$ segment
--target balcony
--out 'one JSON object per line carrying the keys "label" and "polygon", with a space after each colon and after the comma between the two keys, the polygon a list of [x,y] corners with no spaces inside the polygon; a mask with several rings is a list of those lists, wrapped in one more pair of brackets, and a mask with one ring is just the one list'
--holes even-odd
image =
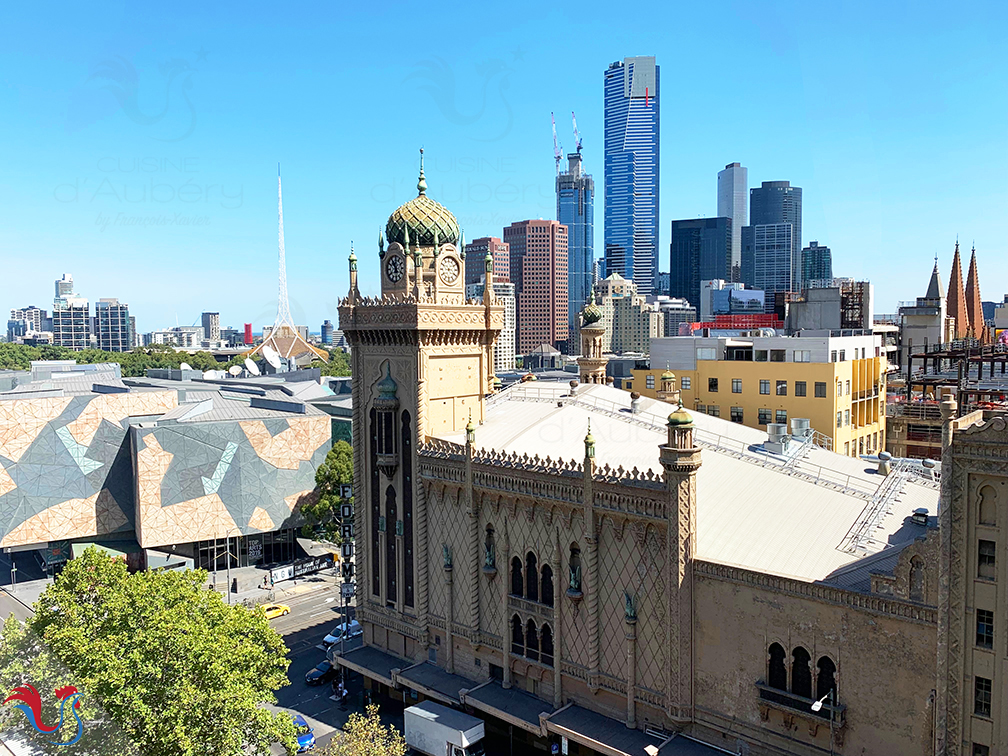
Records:
{"label": "balcony", "polygon": [[768,719],[770,710],[775,710],[784,714],[784,723],[796,728],[795,718],[801,719],[808,726],[810,734],[815,737],[818,727],[824,723],[828,727],[832,716],[833,726],[838,744],[842,743],[842,731],[846,724],[846,706],[841,704],[832,706],[826,701],[819,711],[812,711],[812,705],[817,701],[772,687],[757,681],[756,686],[759,693],[759,706],[761,717],[764,721]]}

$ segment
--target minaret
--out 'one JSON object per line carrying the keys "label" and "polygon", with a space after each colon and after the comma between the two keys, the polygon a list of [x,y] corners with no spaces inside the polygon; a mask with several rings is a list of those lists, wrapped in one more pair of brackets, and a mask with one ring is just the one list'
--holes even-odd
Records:
{"label": "minaret", "polygon": [[955,335],[957,339],[966,337],[969,330],[969,317],[966,306],[966,298],[964,290],[958,240],[956,243],[947,300],[947,308],[948,316],[955,318]]}
{"label": "minaret", "polygon": [[982,310],[982,306],[975,250],[975,246],[973,247],[965,291],[965,302],[969,326],[967,336],[970,338],[979,339],[983,338],[985,330],[985,323]]}
{"label": "minaret", "polygon": [[582,384],[605,384],[607,359],[603,353],[603,340],[605,329],[601,322],[602,312],[595,302],[593,291],[590,300],[582,312],[582,325],[580,330],[581,354],[577,360],[579,367],[579,379]]}

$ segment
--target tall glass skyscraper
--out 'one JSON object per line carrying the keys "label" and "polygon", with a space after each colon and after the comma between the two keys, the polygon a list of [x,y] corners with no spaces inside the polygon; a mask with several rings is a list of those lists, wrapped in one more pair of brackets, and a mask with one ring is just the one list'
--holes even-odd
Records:
{"label": "tall glass skyscraper", "polygon": [[659,69],[653,55],[626,58],[610,65],[604,76],[604,126],[605,155],[604,159],[605,267],[606,275],[617,273],[636,282],[638,294],[652,294],[658,270],[659,197],[659,145],[660,106]]}
{"label": "tall glass skyscraper", "polygon": [[788,181],[764,181],[761,186],[750,190],[750,221],[751,226],[785,224],[792,224],[792,237],[790,291],[797,291],[802,279],[802,188],[792,187]]}
{"label": "tall glass skyscraper", "polygon": [[578,319],[595,283],[593,235],[594,182],[592,176],[583,172],[580,152],[568,154],[568,170],[556,178],[557,206],[557,220],[568,228],[568,310],[569,332],[572,345],[578,330]]}
{"label": "tall glass skyscraper", "polygon": [[737,162],[733,162],[718,173],[717,192],[717,216],[732,218],[732,230],[730,276],[729,280],[733,282],[741,282],[741,238],[742,228],[748,224],[748,204],[747,169]]}

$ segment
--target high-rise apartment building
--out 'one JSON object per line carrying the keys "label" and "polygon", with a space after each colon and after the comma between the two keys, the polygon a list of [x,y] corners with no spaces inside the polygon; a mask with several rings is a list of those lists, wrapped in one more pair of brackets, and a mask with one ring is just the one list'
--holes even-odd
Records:
{"label": "high-rise apartment building", "polygon": [[797,290],[800,281],[794,278],[795,273],[793,236],[794,228],[790,222],[764,225],[751,225],[744,228],[742,236],[742,251],[743,281],[747,287],[762,290],[767,294],[767,308],[772,306],[775,293],[793,292]]}
{"label": "high-rise apartment building", "polygon": [[333,342],[333,334],[334,328],[331,320],[327,319],[321,324],[321,342],[325,345],[331,345]]}
{"label": "high-rise apartment building", "polygon": [[792,252],[791,256],[792,272],[790,276],[792,291],[799,290],[802,277],[802,188],[792,187],[789,181],[764,181],[761,187],[750,189],[750,217],[749,222],[752,226],[765,225],[775,225],[788,223],[793,226],[792,237]]}
{"label": "high-rise apartment building", "polygon": [[[502,305],[504,309],[504,324],[494,346],[494,372],[498,375],[504,372],[509,372],[515,369],[516,300],[514,284],[506,281],[497,281],[495,272],[495,279],[493,283],[494,301],[495,305]],[[466,284],[466,300],[476,299],[482,301],[485,288],[485,274],[478,282]]]}
{"label": "high-rise apartment building", "polygon": [[596,322],[603,330],[601,347],[604,353],[648,353],[651,338],[664,336],[664,316],[659,312],[657,304],[649,304],[645,296],[639,294],[635,282],[625,279],[616,272],[594,285],[596,301],[601,317]]}
{"label": "high-rise apartment building", "polygon": [[73,280],[71,274],[65,274],[55,281],[55,293],[52,323],[53,337],[53,344],[75,350],[82,350],[90,347],[90,307],[87,299],[73,294]]}
{"label": "high-rise apartment building", "polygon": [[485,277],[485,258],[488,251],[492,254],[493,261],[493,268],[494,281],[510,281],[510,256],[508,244],[497,237],[483,237],[473,240],[465,246],[465,284],[477,283]]}
{"label": "high-rise apartment building", "polygon": [[558,175],[556,181],[557,207],[557,220],[568,228],[568,331],[572,336],[578,332],[579,314],[586,304],[595,281],[594,274],[593,230],[594,184],[592,176],[583,172],[581,152],[568,153],[568,170]]}
{"label": "high-rise apartment building", "polygon": [[212,342],[217,342],[221,340],[220,331],[220,317],[218,312],[204,312],[202,315],[202,325],[204,333],[204,338]]}
{"label": "high-rise apartment building", "polygon": [[133,343],[133,336],[128,306],[115,298],[100,298],[96,304],[95,311],[95,327],[96,347],[101,350],[112,352],[125,352],[131,350]]}
{"label": "high-rise apartment building", "polygon": [[811,241],[809,245],[802,250],[802,288],[810,287],[811,282],[828,281],[833,279],[831,251],[828,246],[821,245],[816,241]]}
{"label": "high-rise apartment building", "polygon": [[701,297],[701,282],[712,279],[731,280],[732,230],[733,226],[731,217],[674,220],[671,225],[670,264],[670,297],[687,299],[698,311],[703,312]]}
{"label": "high-rise apartment building", "polygon": [[659,68],[653,56],[629,57],[611,64],[604,74],[604,190],[605,276],[617,273],[635,282],[641,295],[651,295],[658,270],[660,106]]}
{"label": "high-rise apartment building", "polygon": [[503,229],[503,239],[509,246],[511,282],[515,284],[516,307],[516,350],[523,355],[544,344],[565,349],[569,335],[568,324],[568,228],[555,220],[526,220],[511,224]]}
{"label": "high-rise apartment building", "polygon": [[747,169],[737,162],[733,162],[718,173],[717,196],[717,216],[732,218],[731,263],[731,282],[741,282],[741,229],[748,224],[748,204]]}

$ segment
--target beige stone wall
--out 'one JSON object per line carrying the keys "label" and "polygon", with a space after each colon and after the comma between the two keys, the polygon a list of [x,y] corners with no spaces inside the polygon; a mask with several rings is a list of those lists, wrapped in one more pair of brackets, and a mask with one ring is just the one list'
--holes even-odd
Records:
{"label": "beige stone wall", "polygon": [[[761,709],[756,683],[767,680],[767,648],[778,641],[789,653],[799,645],[811,653],[813,670],[819,658],[826,655],[836,663],[838,704],[846,706],[846,725],[841,734],[843,753],[917,756],[931,752],[933,708],[929,698],[935,685],[936,627],[933,610],[893,600],[871,599],[835,589],[823,589],[823,598],[797,592],[815,593],[814,586],[733,569],[734,580],[710,574],[713,570],[698,569],[694,589],[695,611],[695,674],[696,720],[698,725],[735,733],[755,746],[751,752],[813,754],[829,747],[828,721],[821,721],[814,735],[810,728],[813,718],[790,717],[777,708]],[[898,616],[898,611],[917,617]]]}

